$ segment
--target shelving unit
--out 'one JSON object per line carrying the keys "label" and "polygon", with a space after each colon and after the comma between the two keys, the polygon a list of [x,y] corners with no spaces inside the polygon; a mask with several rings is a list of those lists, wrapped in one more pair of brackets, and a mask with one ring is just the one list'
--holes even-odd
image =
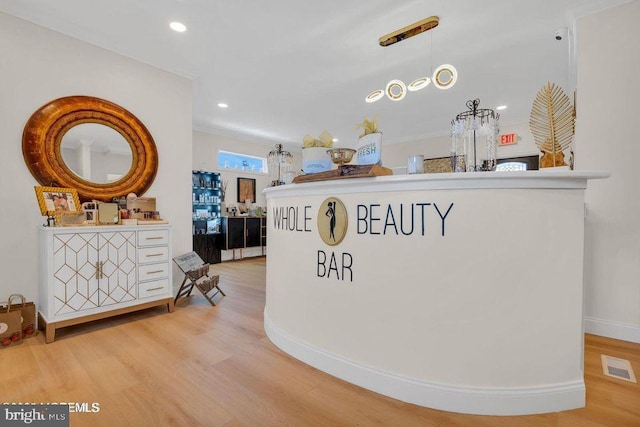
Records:
{"label": "shelving unit", "polygon": [[221,257],[220,253],[221,247],[220,241],[221,233],[221,176],[218,172],[198,171],[194,170],[192,173],[192,187],[193,249],[205,262],[213,264],[221,262]]}
{"label": "shelving unit", "polygon": [[266,217],[236,216],[238,217],[225,217],[222,219],[223,241],[223,249],[233,251],[233,258],[235,261],[235,250],[240,249],[240,258],[243,257],[243,249],[255,247],[262,247],[262,253],[264,256],[264,249],[266,245],[266,229],[267,231]]}
{"label": "shelving unit", "polygon": [[221,181],[220,174],[215,172],[197,171],[192,171],[192,206],[193,228],[193,234],[213,234],[220,233],[220,220],[221,214],[220,210],[221,196]]}

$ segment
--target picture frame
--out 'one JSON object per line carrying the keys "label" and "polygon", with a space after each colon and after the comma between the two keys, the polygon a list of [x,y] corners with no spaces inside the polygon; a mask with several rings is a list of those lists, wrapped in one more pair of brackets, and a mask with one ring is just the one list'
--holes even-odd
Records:
{"label": "picture frame", "polygon": [[239,177],[237,179],[237,197],[238,203],[245,203],[248,199],[252,202],[256,202],[256,179]]}
{"label": "picture frame", "polygon": [[78,194],[76,189],[59,187],[54,187],[34,186],[35,191],[41,213],[44,216],[51,216],[56,212],[81,212],[82,210]]}

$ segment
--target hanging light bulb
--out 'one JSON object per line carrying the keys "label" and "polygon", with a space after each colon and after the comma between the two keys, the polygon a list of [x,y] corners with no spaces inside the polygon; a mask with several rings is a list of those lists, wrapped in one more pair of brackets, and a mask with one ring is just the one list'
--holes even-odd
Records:
{"label": "hanging light bulb", "polygon": [[[444,64],[435,69],[432,78],[435,87],[442,89],[448,89],[454,86],[457,80],[457,71],[455,67],[449,64]],[[448,73],[449,77],[448,80],[445,80]]]}
{"label": "hanging light bulb", "polygon": [[400,101],[406,96],[407,88],[403,81],[397,79],[393,79],[387,83],[385,91],[388,98],[393,101]]}

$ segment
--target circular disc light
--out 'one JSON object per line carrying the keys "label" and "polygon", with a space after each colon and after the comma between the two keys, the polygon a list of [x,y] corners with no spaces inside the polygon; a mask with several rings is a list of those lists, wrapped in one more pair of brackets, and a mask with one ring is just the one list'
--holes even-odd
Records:
{"label": "circular disc light", "polygon": [[428,77],[420,77],[411,82],[407,87],[408,90],[414,92],[412,91],[417,91],[427,86],[428,86],[431,81],[432,80]]}
{"label": "circular disc light", "polygon": [[406,95],[407,89],[405,84],[399,80],[395,79],[388,82],[385,91],[388,98],[393,101],[399,101],[403,99]]}
{"label": "circular disc light", "polygon": [[380,89],[373,91],[366,96],[365,101],[368,103],[372,103],[377,101],[383,97],[384,95],[384,91]]}
{"label": "circular disc light", "polygon": [[[432,79],[435,86],[440,89],[448,89],[454,86],[457,80],[457,70],[452,65],[448,64],[443,64],[437,68],[434,72]],[[448,73],[449,79],[445,80]]]}
{"label": "circular disc light", "polygon": [[228,108],[228,104],[224,103],[219,103],[217,104],[219,108]]}
{"label": "circular disc light", "polygon": [[186,27],[183,23],[175,21],[173,23],[172,21],[169,25],[171,29],[177,32],[185,32],[187,28]]}

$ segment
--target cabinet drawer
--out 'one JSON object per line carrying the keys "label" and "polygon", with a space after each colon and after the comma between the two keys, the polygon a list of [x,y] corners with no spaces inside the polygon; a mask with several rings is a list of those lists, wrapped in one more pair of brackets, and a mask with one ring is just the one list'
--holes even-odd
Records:
{"label": "cabinet drawer", "polygon": [[168,245],[169,241],[169,235],[168,230],[145,230],[138,232],[138,246],[142,247],[147,246],[164,245]]}
{"label": "cabinet drawer", "polygon": [[138,267],[138,278],[139,282],[151,280],[168,277],[169,267],[169,262],[164,263],[150,264],[146,265],[142,265]]}
{"label": "cabinet drawer", "polygon": [[168,261],[168,246],[160,246],[158,247],[139,248],[138,253],[138,263],[142,264],[154,262],[159,262]]}
{"label": "cabinet drawer", "polygon": [[138,287],[138,291],[139,293],[138,298],[140,299],[154,296],[169,293],[169,283],[168,279],[163,279],[161,280],[155,280],[150,282],[140,283]]}

